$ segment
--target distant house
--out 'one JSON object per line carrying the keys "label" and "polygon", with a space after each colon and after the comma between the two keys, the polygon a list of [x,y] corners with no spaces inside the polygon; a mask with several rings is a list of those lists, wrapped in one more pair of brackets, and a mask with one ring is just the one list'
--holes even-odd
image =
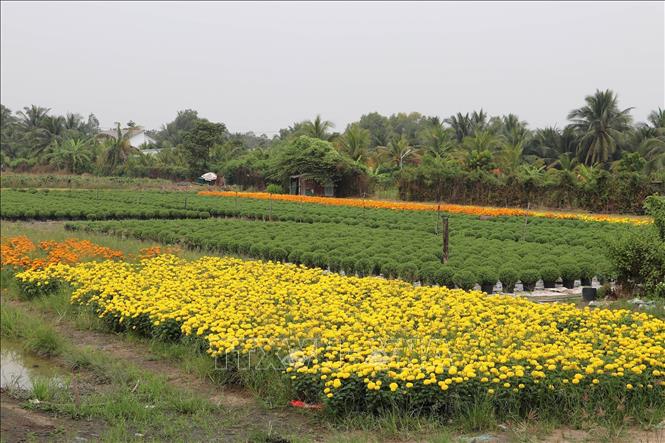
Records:
{"label": "distant house", "polygon": [[[129,142],[132,147],[137,148],[148,146],[157,143],[153,138],[146,134],[145,130],[141,127],[131,127],[127,128],[121,129],[122,136],[129,134]],[[101,131],[98,135],[113,138],[117,138],[117,129],[110,129]],[[149,149],[144,153],[151,154],[155,154],[160,151],[157,149]]]}
{"label": "distant house", "polygon": [[320,183],[308,174],[298,174],[290,177],[290,194],[294,195],[315,196],[320,196],[333,197],[335,192],[334,184],[330,180],[323,184]]}

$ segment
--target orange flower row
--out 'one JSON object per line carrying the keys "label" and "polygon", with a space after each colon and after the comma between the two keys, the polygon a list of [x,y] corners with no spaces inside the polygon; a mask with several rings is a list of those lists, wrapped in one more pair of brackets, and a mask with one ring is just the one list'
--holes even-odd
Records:
{"label": "orange flower row", "polygon": [[11,237],[8,241],[0,243],[0,262],[2,265],[15,266],[22,268],[30,267],[32,260],[28,255],[36,249],[36,248],[33,242],[26,236]]}
{"label": "orange flower row", "polygon": [[32,257],[37,248],[33,242],[25,235],[11,238],[0,245],[0,261],[3,266],[14,266],[20,268],[42,268],[52,264],[61,263],[73,264],[86,259],[102,258],[107,259],[117,259],[123,257],[123,252],[114,249],[98,245],[87,240],[69,239],[61,242],[51,241],[43,241],[39,243],[39,252],[40,256]]}
{"label": "orange flower row", "polygon": [[152,258],[163,254],[176,255],[182,250],[176,246],[165,247],[157,246],[151,246],[153,247],[148,247],[140,250],[140,258]]}
{"label": "orange flower row", "polygon": [[648,224],[652,221],[647,218],[593,214],[565,213],[546,211],[538,211],[510,208],[486,207],[469,205],[421,203],[413,202],[405,202],[343,198],[318,197],[282,194],[272,194],[260,192],[246,192],[240,193],[229,191],[202,191],[197,194],[204,196],[237,197],[259,199],[269,199],[302,203],[310,203],[326,205],[392,209],[397,210],[428,211],[440,211],[470,215],[497,216],[525,216],[542,217],[556,219],[575,219],[587,221],[599,221],[617,223]]}

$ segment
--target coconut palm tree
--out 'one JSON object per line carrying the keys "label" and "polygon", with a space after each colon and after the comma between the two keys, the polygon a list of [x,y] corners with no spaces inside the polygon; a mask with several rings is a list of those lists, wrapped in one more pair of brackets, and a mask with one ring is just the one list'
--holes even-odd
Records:
{"label": "coconut palm tree", "polygon": [[578,136],[578,156],[584,159],[584,164],[591,165],[601,162],[607,162],[616,150],[617,146],[623,139],[625,134],[631,130],[632,119],[630,115],[631,108],[619,109],[617,95],[611,90],[602,91],[597,90],[595,94],[585,97],[586,105],[570,112],[567,118],[572,121],[571,126]]}
{"label": "coconut palm tree", "polygon": [[472,122],[470,117],[468,113],[464,115],[458,112],[457,114],[450,117],[444,120],[444,122],[451,126],[454,132],[457,143],[461,143],[465,137],[472,135]]}
{"label": "coconut palm tree", "polygon": [[377,149],[383,159],[393,166],[398,167],[401,171],[405,160],[415,157],[420,151],[415,147],[410,145],[404,133],[400,139],[391,141],[387,146],[378,146]]}
{"label": "coconut palm tree", "polygon": [[107,138],[106,147],[103,157],[104,162],[103,167],[107,172],[112,172],[125,163],[133,151],[134,152],[138,152],[137,148],[132,147],[129,140],[130,136],[129,131],[123,134],[120,127],[120,123],[117,123],[116,137]]}
{"label": "coconut palm tree", "polygon": [[423,146],[428,152],[437,157],[444,158],[455,148],[455,134],[453,129],[444,127],[443,123],[435,116],[424,129],[421,135],[423,142]]}
{"label": "coconut palm tree", "polygon": [[29,107],[24,107],[23,111],[18,111],[17,114],[20,118],[19,119],[19,123],[24,129],[28,130],[42,127],[44,119],[47,117],[49,112],[50,112],[50,108],[38,107],[40,106],[32,105]]}
{"label": "coconut palm tree", "polygon": [[329,140],[330,138],[329,129],[334,128],[334,124],[331,121],[323,120],[319,114],[313,121],[307,121],[303,122],[302,129],[302,133],[311,137],[318,138],[324,140]]}
{"label": "coconut palm tree", "polygon": [[487,130],[477,131],[473,136],[466,137],[463,142],[463,146],[469,151],[479,152],[486,151],[493,153],[502,147],[502,141],[500,137]]}
{"label": "coconut palm tree", "polygon": [[651,112],[648,117],[646,123],[639,125],[637,131],[639,142],[637,152],[641,154],[646,161],[645,169],[645,173],[649,174],[652,172],[665,169],[665,109],[660,108]]}
{"label": "coconut palm tree", "polygon": [[348,126],[346,130],[342,136],[338,137],[336,144],[338,150],[347,155],[355,161],[360,162],[365,162],[368,158],[368,151],[370,144],[370,132],[366,129],[362,128],[357,122]]}

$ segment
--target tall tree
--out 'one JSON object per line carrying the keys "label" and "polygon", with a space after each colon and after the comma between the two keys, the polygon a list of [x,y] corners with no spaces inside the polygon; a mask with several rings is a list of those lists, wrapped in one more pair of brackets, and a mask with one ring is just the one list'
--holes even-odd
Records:
{"label": "tall tree", "polygon": [[209,167],[210,153],[212,148],[217,144],[223,144],[227,136],[226,126],[222,123],[216,123],[205,120],[197,120],[194,124],[193,129],[185,134],[183,140],[182,148],[189,163],[192,174],[204,174]]}
{"label": "tall tree", "polygon": [[399,139],[395,139],[388,144],[388,146],[383,146],[377,147],[377,150],[384,159],[392,166],[402,169],[405,161],[416,156],[419,152],[417,148],[409,144],[406,134],[403,134]]}
{"label": "tall tree", "polygon": [[578,147],[578,154],[588,166],[601,162],[607,162],[616,150],[618,144],[622,141],[624,136],[631,128],[632,119],[630,115],[631,108],[619,109],[617,95],[611,90],[601,91],[597,89],[596,94],[585,97],[586,105],[570,112],[568,118],[571,122],[571,126],[579,136]]}
{"label": "tall tree", "polygon": [[111,137],[107,138],[103,160],[102,169],[107,173],[115,173],[122,166],[126,163],[129,157],[136,149],[131,146],[129,131],[123,134],[119,122],[117,125],[115,137]]}
{"label": "tall tree", "polygon": [[473,126],[472,121],[468,113],[464,115],[458,112],[457,114],[450,117],[444,121],[449,124],[455,133],[455,136],[458,143],[461,143],[464,138],[471,135]]}
{"label": "tall tree", "polygon": [[310,137],[317,138],[323,140],[329,140],[330,138],[329,130],[334,128],[334,124],[330,121],[322,119],[320,115],[317,115],[313,121],[304,121],[302,128],[302,134]]}
{"label": "tall tree", "polygon": [[370,132],[366,129],[362,128],[358,123],[353,123],[347,127],[346,131],[335,141],[339,151],[345,154],[355,161],[360,162],[366,162],[368,158],[368,151],[370,144]]}

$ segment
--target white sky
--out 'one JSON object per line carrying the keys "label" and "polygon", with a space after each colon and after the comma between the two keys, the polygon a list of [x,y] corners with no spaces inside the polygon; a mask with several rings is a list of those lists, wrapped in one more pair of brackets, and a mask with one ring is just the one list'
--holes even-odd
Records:
{"label": "white sky", "polygon": [[338,130],[365,113],[419,112],[444,117],[482,107],[491,114],[516,113],[534,127],[565,123],[565,115],[596,89],[610,88],[618,92],[621,106],[634,106],[633,116],[642,121],[651,110],[665,106],[665,7],[663,2],[516,3],[218,3],[206,2],[82,3],[1,2],[1,102],[13,110],[35,103],[59,112],[95,113],[104,127],[131,120],[153,129],[174,118],[178,109],[195,108],[202,117],[224,122],[231,131],[273,132],[318,113],[337,124]]}

